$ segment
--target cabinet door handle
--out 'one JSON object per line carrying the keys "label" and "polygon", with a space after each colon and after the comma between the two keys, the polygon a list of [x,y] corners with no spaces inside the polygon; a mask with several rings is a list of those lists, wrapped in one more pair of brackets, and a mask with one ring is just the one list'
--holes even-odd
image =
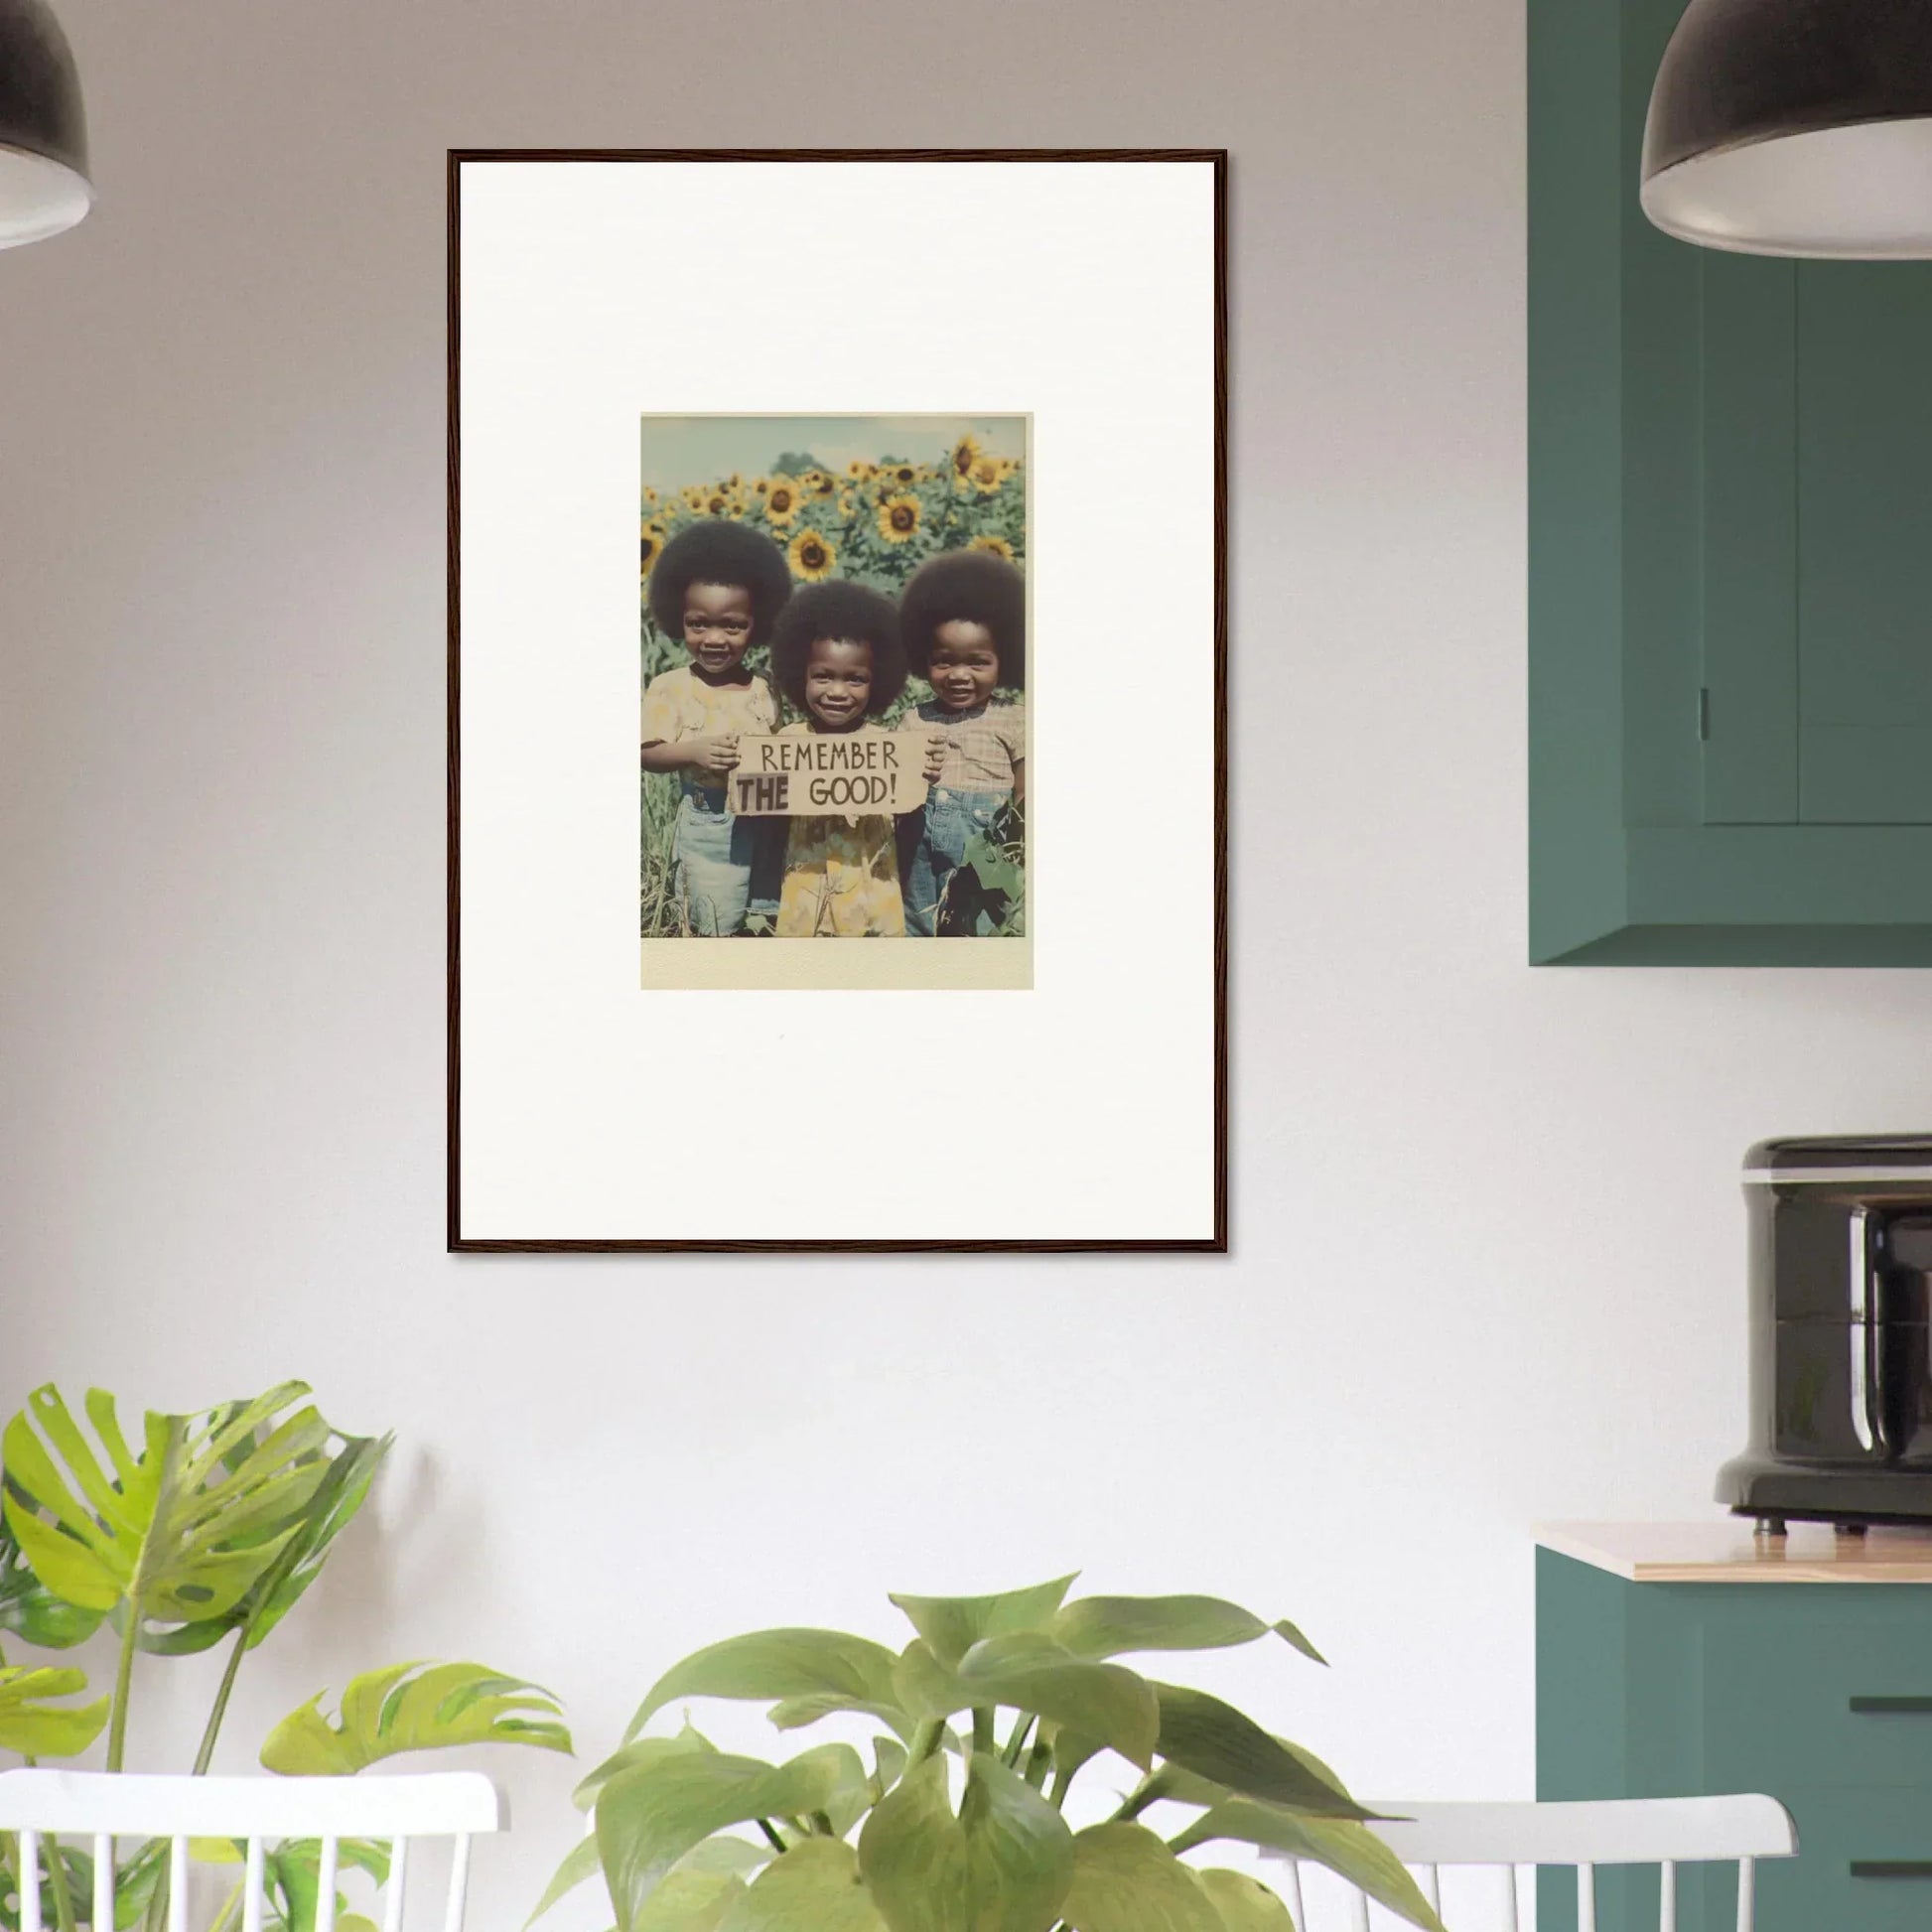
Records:
{"label": "cabinet door handle", "polygon": [[1932,1696],[1855,1696],[1850,1699],[1850,1710],[1855,1714],[1909,1714],[1932,1715]]}
{"label": "cabinet door handle", "polygon": [[1932,1880],[1932,1861],[1853,1861],[1850,1865],[1850,1872],[1853,1878]]}

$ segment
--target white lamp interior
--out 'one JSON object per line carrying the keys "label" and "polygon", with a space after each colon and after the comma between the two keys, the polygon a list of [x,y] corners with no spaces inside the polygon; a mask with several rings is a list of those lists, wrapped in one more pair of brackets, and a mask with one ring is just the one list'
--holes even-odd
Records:
{"label": "white lamp interior", "polygon": [[1644,185],[1643,208],[1658,226],[1680,238],[1720,249],[1807,257],[1871,259],[1932,257],[1932,119],[1902,119],[1786,136],[1701,156],[1664,171]]}
{"label": "white lamp interior", "polygon": [[28,243],[58,234],[79,222],[91,205],[92,193],[85,179],[65,165],[42,156],[0,146],[0,248]]}

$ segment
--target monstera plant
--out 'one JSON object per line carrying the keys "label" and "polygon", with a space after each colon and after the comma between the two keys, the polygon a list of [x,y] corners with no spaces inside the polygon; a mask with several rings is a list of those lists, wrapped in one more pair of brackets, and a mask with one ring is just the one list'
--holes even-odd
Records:
{"label": "monstera plant", "polygon": [[[960,1599],[895,1595],[914,1634],[898,1652],[861,1636],[804,1627],[763,1631],[715,1644],[674,1665],[647,1694],[621,1746],[579,1787],[596,1827],[558,1870],[537,1916],[580,1884],[602,1877],[621,1932],[1293,1932],[1289,1911],[1271,1890],[1239,1871],[1192,1864],[1186,1856],[1220,1842],[1270,1849],[1328,1866],[1416,1926],[1443,1932],[1435,1912],[1331,1769],[1215,1697],[1147,1676],[1114,1660],[1125,1655],[1208,1650],[1274,1638],[1320,1662],[1299,1630],[1207,1596],[1067,1598],[1072,1577],[1009,1593]],[[687,1723],[675,1735],[646,1733],[657,1714],[694,1697],[763,1701],[778,1731],[868,1720],[877,1729],[865,1749],[828,1741],[777,1763],[719,1750]],[[1106,1818],[1078,1830],[1066,1814],[1075,1780],[1126,1772],[1130,1786]]]}
{"label": "monstera plant", "polygon": [[[16,1662],[0,1646],[0,1748],[29,1764],[82,1756],[105,1734],[104,1768],[125,1769],[129,1714],[148,1659],[181,1656],[228,1644],[227,1657],[191,1764],[196,1775],[209,1770],[240,1668],[310,1590],[340,1535],[365,1501],[391,1439],[344,1436],[325,1421],[303,1383],[287,1382],[256,1398],[189,1415],[147,1414],[131,1443],[112,1395],[90,1390],[77,1417],[55,1387],[38,1388],[0,1436],[0,1637],[45,1650],[68,1651],[105,1628],[114,1640],[113,1691],[88,1701],[86,1673],[73,1667]],[[472,1663],[401,1664],[358,1677],[344,1690],[335,1722],[323,1716],[321,1694],[274,1726],[259,1755],[266,1769],[285,1774],[348,1774],[396,1753],[471,1743],[515,1743],[568,1752],[571,1743],[554,1700],[535,1686]],[[269,1858],[268,1922],[290,1932],[309,1932],[316,1918],[319,1862],[315,1845],[293,1844]],[[49,1846],[43,1918],[67,1932],[88,1921],[92,1868],[81,1849]],[[159,1924],[167,1912],[165,1846],[143,1847],[122,1865],[119,1925]],[[0,1839],[0,1927],[18,1924],[19,1847]],[[356,1843],[343,1848],[343,1867],[384,1874],[384,1848]],[[223,1863],[234,1848],[198,1845],[198,1856]],[[345,1932],[373,1931],[347,1915]]]}

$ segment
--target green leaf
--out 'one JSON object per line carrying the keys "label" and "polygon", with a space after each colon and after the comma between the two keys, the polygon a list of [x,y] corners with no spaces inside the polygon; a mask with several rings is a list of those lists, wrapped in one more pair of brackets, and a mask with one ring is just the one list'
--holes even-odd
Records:
{"label": "green leaf", "polygon": [[620,1772],[637,1765],[657,1762],[667,1757],[690,1751],[715,1751],[715,1747],[687,1724],[675,1737],[640,1738],[622,1746],[580,1781],[573,1794],[573,1800],[580,1809],[590,1809],[604,1785]]}
{"label": "green leaf", "polygon": [[293,1535],[328,1466],[329,1429],[300,1383],[287,1383],[254,1400],[192,1417],[148,1414],[139,1455],[125,1442],[112,1396],[90,1390],[84,1405],[94,1438],[83,1431],[52,1384],[36,1390],[0,1438],[6,1477],[5,1519],[39,1582],[55,1594],[85,1611],[120,1611],[136,1622],[184,1624],[224,1616],[240,1602]]}
{"label": "green leaf", "polygon": [[1045,1631],[1078,1573],[1029,1588],[986,1596],[941,1598],[895,1594],[890,1598],[908,1618],[936,1658],[946,1666],[956,1666],[973,1644],[987,1638],[1024,1631]]}
{"label": "green leaf", "polygon": [[1161,1707],[1151,1683],[1119,1665],[1075,1658],[1050,1638],[1034,1632],[982,1639],[961,1658],[956,1675],[974,1705],[1004,1705],[1029,1712],[1103,1742],[1143,1769],[1150,1765],[1161,1729]]}
{"label": "green leaf", "polygon": [[288,1775],[350,1775],[382,1759],[406,1752],[484,1743],[523,1744],[570,1754],[572,1744],[555,1699],[538,1687],[473,1663],[424,1664],[412,1661],[356,1677],[342,1694],[339,1723],[331,1725],[320,1710],[324,1692],[281,1721],[263,1745],[259,1759],[266,1769]]}
{"label": "green leaf", "polygon": [[1299,1816],[1262,1804],[1235,1798],[1212,1808],[1171,1843],[1177,1854],[1217,1840],[1231,1840],[1281,1852],[1323,1864],[1375,1900],[1427,1932],[1446,1932],[1439,1918],[1394,1853],[1362,1823]]}
{"label": "green leaf", "polygon": [[773,1705],[767,1713],[767,1720],[779,1730],[791,1730],[814,1724],[829,1716],[851,1714],[869,1716],[886,1725],[904,1741],[909,1742],[916,1728],[916,1723],[909,1714],[896,1704],[880,1703],[829,1694],[786,1699]]}
{"label": "green leaf", "polygon": [[108,1697],[86,1706],[59,1705],[52,1700],[75,1697],[87,1689],[86,1673],[72,1668],[24,1667],[8,1668],[0,1658],[0,1748],[36,1758],[69,1757],[87,1750],[107,1723],[111,1701]]}
{"label": "green leaf", "polygon": [[47,1588],[25,1563],[10,1528],[0,1519],[0,1632],[11,1633],[39,1649],[69,1649],[91,1637],[104,1621],[104,1612],[72,1606]]}
{"label": "green leaf", "polygon": [[1362,1820],[1372,1816],[1336,1783],[1318,1774],[1305,1756],[1292,1750],[1232,1707],[1202,1692],[1162,1684],[1157,1686],[1161,1712],[1159,1749],[1163,1758],[1241,1794],[1318,1817]]}
{"label": "green leaf", "polygon": [[956,1818],[949,1807],[945,1759],[935,1755],[914,1768],[874,1808],[858,1843],[861,1868],[889,1932],[1045,1932],[1054,1923],[1073,1874],[1073,1840],[1060,1814],[1022,1778],[983,1752],[971,1758],[961,1808]]}
{"label": "green leaf", "polygon": [[1073,1880],[1059,1911],[1073,1932],[1224,1932],[1219,1915],[1192,1873],[1153,1832],[1132,1823],[1108,1823],[1083,1832],[1074,1841]]}
{"label": "green leaf", "polygon": [[666,1672],[650,1690],[625,1732],[626,1741],[636,1736],[657,1711],[680,1697],[705,1696],[746,1700],[777,1700],[822,1696],[891,1705],[894,1655],[881,1644],[843,1633],[809,1628],[784,1628],[754,1633],[720,1642],[690,1655]]}
{"label": "green leaf", "polygon": [[600,1871],[599,1848],[595,1836],[587,1836],[576,1844],[561,1863],[537,1905],[525,1922],[526,1926],[533,1923],[566,1896]]}
{"label": "green leaf", "polygon": [[597,1843],[621,1931],[629,1926],[669,1869],[703,1841],[733,1825],[789,1814],[804,1815],[825,1808],[844,1784],[865,1779],[862,1763],[850,1745],[820,1745],[779,1766],[727,1753],[703,1750],[672,1751],[621,1769],[603,1787],[596,1804]]}
{"label": "green leaf", "polygon": [[861,1876],[855,1850],[837,1839],[813,1838],[801,1842],[771,1863],[730,1907],[719,1932],[886,1932],[886,1927]]}
{"label": "green leaf", "polygon": [[236,1629],[243,1630],[246,1649],[257,1648],[304,1595],[321,1573],[334,1542],[359,1510],[393,1442],[392,1435],[379,1438],[346,1438],[331,1460],[288,1541],[239,1602],[223,1614],[144,1638],[143,1648],[162,1654],[189,1654],[206,1650]]}
{"label": "green leaf", "polygon": [[1270,1624],[1237,1605],[1206,1595],[1174,1595],[1147,1597],[1110,1596],[1075,1599],[1054,1616],[1048,1633],[1076,1656],[1098,1658],[1143,1651],[1196,1651],[1243,1645],[1273,1632],[1317,1661],[1324,1661],[1296,1627],[1285,1620]]}
{"label": "green leaf", "polygon": [[669,1873],[628,1920],[621,1919],[618,1932],[714,1932],[747,1890],[744,1879],[736,1874],[683,1868]]}
{"label": "green leaf", "polygon": [[1245,1873],[1225,1868],[1211,1868],[1194,1872],[1200,1886],[1217,1911],[1224,1932],[1296,1932],[1294,1921],[1285,1904],[1270,1888]]}

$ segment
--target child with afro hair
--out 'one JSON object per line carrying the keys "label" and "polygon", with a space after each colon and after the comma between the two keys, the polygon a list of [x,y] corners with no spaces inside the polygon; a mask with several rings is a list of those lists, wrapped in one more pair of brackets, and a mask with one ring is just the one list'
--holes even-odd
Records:
{"label": "child with afro hair", "polygon": [[1025,683],[1026,590],[1020,570],[993,551],[967,549],[938,555],[916,570],[901,596],[900,619],[907,659],[932,687],[934,699],[917,707],[918,720],[943,732],[944,758],[921,816],[908,815],[903,860],[907,927],[914,936],[974,936],[977,918],[966,916],[969,895],[951,891],[971,839],[988,835],[1008,808],[1023,803],[1027,729],[1024,701],[995,702],[997,690],[1022,691]]}
{"label": "child with afro hair", "polygon": [[[781,736],[854,733],[892,707],[904,690],[907,672],[897,611],[889,599],[856,583],[833,581],[810,586],[794,596],[775,626],[771,649],[773,672],[784,694],[805,716],[784,728]],[[905,925],[897,850],[897,822],[891,813],[791,818],[775,928],[779,937],[848,937],[904,936]],[[935,739],[925,765],[928,778],[937,770],[940,748]]]}
{"label": "child with afro hair", "polygon": [[649,581],[649,608],[660,629],[683,642],[691,660],[651,679],[642,697],[640,760],[644,770],[678,775],[681,791],[673,843],[675,888],[688,934],[707,937],[739,936],[753,910],[773,911],[778,836],[762,821],[739,819],[726,808],[728,774],[738,763],[740,735],[774,731],[778,707],[769,685],[743,663],[750,648],[766,641],[791,590],[791,577],[783,555],[771,538],[736,522],[717,520],[693,524],[665,545]]}

